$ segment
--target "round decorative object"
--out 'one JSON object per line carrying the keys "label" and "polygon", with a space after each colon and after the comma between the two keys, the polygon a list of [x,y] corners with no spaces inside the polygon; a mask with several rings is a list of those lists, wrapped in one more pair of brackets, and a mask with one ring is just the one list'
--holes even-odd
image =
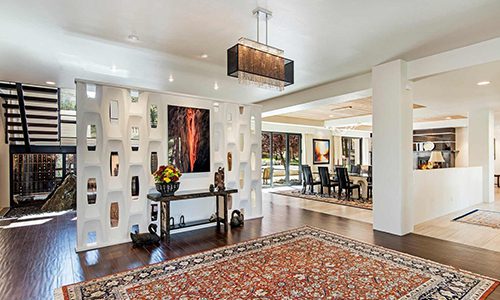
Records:
{"label": "round decorative object", "polygon": [[180,183],[181,182],[171,182],[169,183],[164,182],[160,183],[157,183],[155,184],[157,191],[161,193],[162,196],[171,196],[179,189]]}
{"label": "round decorative object", "polygon": [[423,146],[423,150],[426,151],[430,151],[434,150],[435,146],[436,145],[432,142],[425,142]]}

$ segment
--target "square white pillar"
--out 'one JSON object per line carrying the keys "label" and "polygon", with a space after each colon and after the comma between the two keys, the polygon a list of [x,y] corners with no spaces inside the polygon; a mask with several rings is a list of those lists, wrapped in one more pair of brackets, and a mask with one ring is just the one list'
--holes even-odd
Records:
{"label": "square white pillar", "polygon": [[413,230],[413,150],[412,146],[413,132],[413,111],[411,93],[407,87],[407,80],[406,61],[398,60],[377,66],[372,69],[373,111],[373,137],[372,141],[373,151],[373,229],[399,235],[407,234]]}
{"label": "square white pillar", "polygon": [[494,202],[494,137],[494,112],[488,109],[480,110],[469,112],[468,118],[469,124],[468,132],[469,140],[469,166],[474,167],[479,166],[483,168],[483,181],[483,203],[489,203]]}

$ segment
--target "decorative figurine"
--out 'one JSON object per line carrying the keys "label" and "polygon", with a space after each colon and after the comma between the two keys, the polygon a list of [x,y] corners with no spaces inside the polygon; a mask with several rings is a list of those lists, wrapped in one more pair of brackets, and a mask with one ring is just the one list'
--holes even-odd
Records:
{"label": "decorative figurine", "polygon": [[160,239],[160,237],[156,234],[157,226],[156,224],[149,224],[148,229],[149,233],[138,233],[137,230],[134,234],[131,231],[130,236],[134,246],[141,246],[159,243]]}
{"label": "decorative figurine", "polygon": [[232,170],[232,154],[233,153],[229,152],[227,154],[227,159],[228,171],[231,172]]}
{"label": "decorative figurine", "polygon": [[217,172],[215,172],[214,177],[214,184],[218,192],[224,191],[225,190],[224,175],[224,168],[220,167],[219,167]]}

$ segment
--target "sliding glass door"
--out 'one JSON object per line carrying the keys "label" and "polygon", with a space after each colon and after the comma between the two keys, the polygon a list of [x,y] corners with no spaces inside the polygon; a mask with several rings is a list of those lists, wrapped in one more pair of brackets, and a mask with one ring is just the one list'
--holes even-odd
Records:
{"label": "sliding glass door", "polygon": [[263,185],[268,187],[271,186],[296,185],[301,184],[300,168],[301,160],[301,135],[297,134],[273,132],[262,132],[262,177]]}

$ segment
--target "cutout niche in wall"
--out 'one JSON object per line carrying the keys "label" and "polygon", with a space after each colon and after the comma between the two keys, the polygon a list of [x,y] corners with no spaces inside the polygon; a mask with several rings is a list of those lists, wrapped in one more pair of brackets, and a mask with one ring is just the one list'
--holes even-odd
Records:
{"label": "cutout niche in wall", "polygon": [[87,233],[87,237],[86,244],[87,246],[91,246],[97,243],[97,235],[96,231],[91,231]]}
{"label": "cutout niche in wall", "polygon": [[95,124],[91,124],[87,126],[87,147],[88,151],[94,151],[96,150],[97,140],[97,128]]}
{"label": "cutout niche in wall", "polygon": [[97,185],[96,178],[89,178],[87,182],[87,200],[89,205],[94,204],[96,204],[97,196]]}
{"label": "cutout niche in wall", "polygon": [[153,128],[157,128],[158,126],[158,106],[155,104],[151,104],[150,107],[149,111],[150,117],[150,127]]}
{"label": "cutout niche in wall", "polygon": [[187,107],[176,106],[168,105],[168,162],[178,167],[182,173],[189,173],[210,172],[210,110],[206,109]]}
{"label": "cutout niche in wall", "polygon": [[251,134],[255,134],[256,130],[256,125],[255,116],[252,115],[250,120],[250,124]]}
{"label": "cutout niche in wall", "polygon": [[109,114],[110,122],[112,122],[113,123],[118,121],[119,117],[119,105],[117,100],[112,100],[110,101],[109,110]]}
{"label": "cutout niche in wall", "polygon": [[138,151],[139,149],[139,141],[140,137],[139,128],[140,127],[134,126],[131,127],[130,136],[131,150],[134,151]]}
{"label": "cutout niche in wall", "polygon": [[97,88],[95,84],[90,84],[90,83],[86,85],[86,92],[87,98],[91,99],[95,99],[96,97],[96,92]]}
{"label": "cutout niche in wall", "polygon": [[152,175],[158,168],[158,156],[157,152],[151,152],[150,163],[150,169]]}
{"label": "cutout niche in wall", "polygon": [[118,202],[112,202],[110,205],[110,226],[113,228],[118,227],[119,223],[119,206]]}
{"label": "cutout niche in wall", "polygon": [[137,103],[139,99],[139,91],[137,90],[130,90],[129,93],[131,98],[131,102],[133,103]]}
{"label": "cutout niche in wall", "polygon": [[227,154],[227,164],[228,172],[231,172],[232,170],[232,154],[233,153],[229,152]]}
{"label": "cutout niche in wall", "polygon": [[131,195],[133,199],[137,199],[139,195],[139,176],[133,176],[131,179]]}
{"label": "cutout niche in wall", "polygon": [[119,156],[118,152],[111,152],[110,157],[110,176],[114,177],[119,175]]}

